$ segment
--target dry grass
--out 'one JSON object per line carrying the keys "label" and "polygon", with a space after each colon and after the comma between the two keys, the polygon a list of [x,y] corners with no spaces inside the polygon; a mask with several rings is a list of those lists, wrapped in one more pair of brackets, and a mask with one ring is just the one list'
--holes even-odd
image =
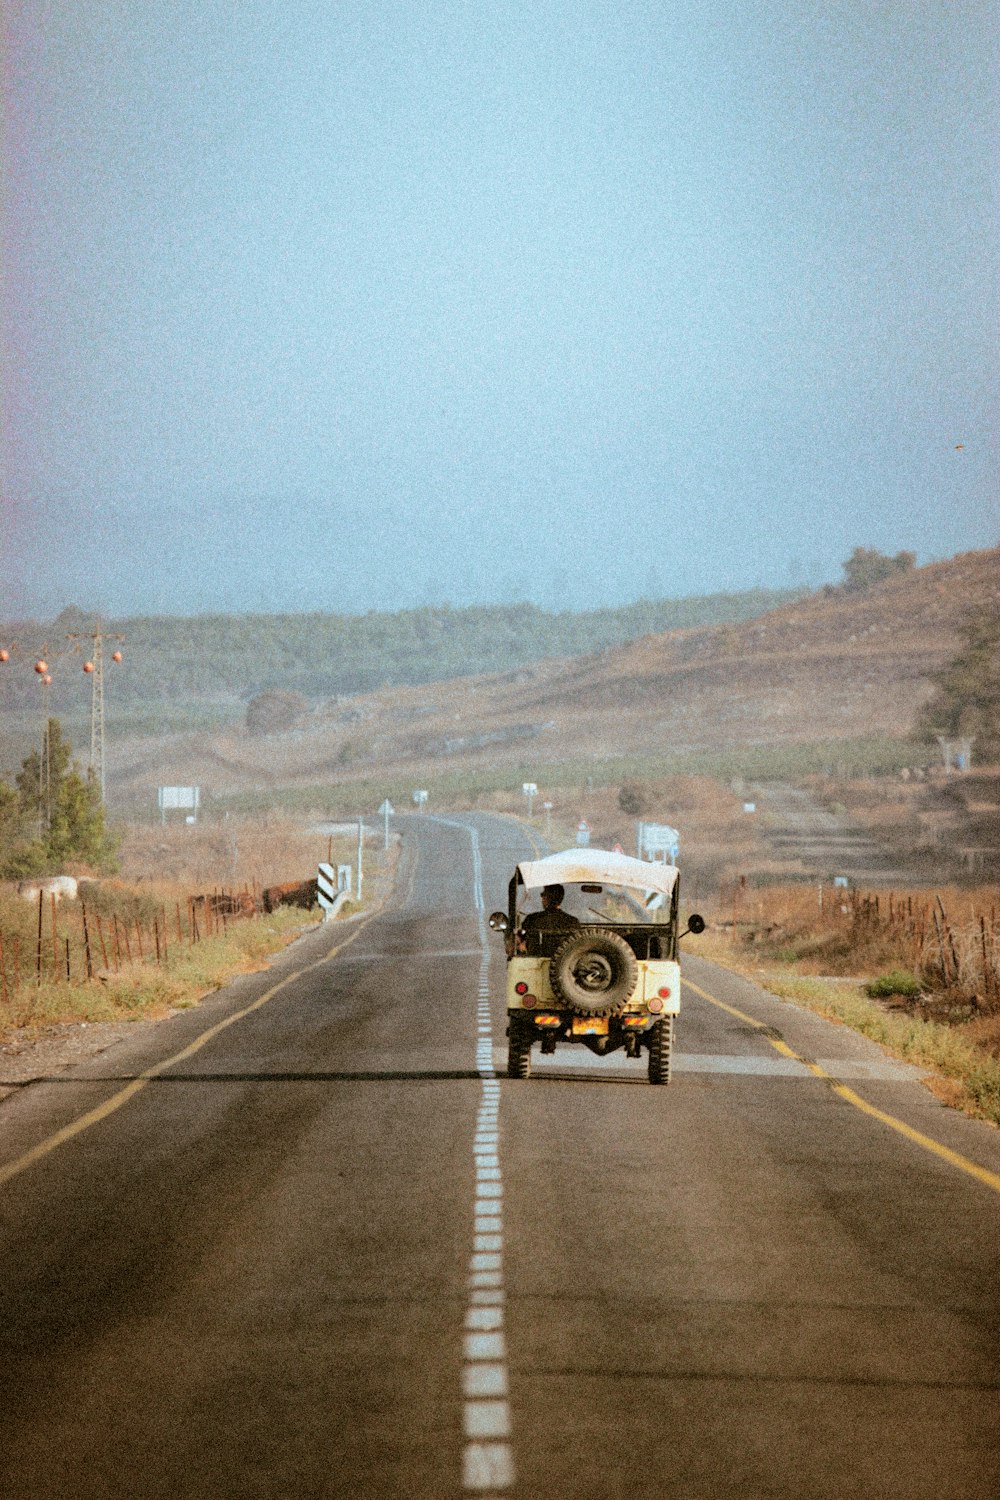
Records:
{"label": "dry grass", "polygon": [[[227,818],[220,822],[189,825],[175,822],[165,825],[130,825],[125,833],[120,854],[123,880],[131,884],[177,882],[189,890],[209,889],[224,885],[227,889],[256,885],[262,887],[308,877],[328,854],[330,842],[326,836],[304,832],[299,822],[278,815],[251,819]],[[354,838],[335,838],[334,862],[353,862],[356,853]]]}
{"label": "dry grass", "polygon": [[[320,859],[353,864],[357,851],[352,841],[299,834],[287,827],[258,829],[235,824],[222,830],[227,840],[231,832],[239,852],[236,865],[212,863],[220,845],[219,831],[210,827],[132,830],[125,863],[133,878],[101,882],[87,889],[86,901],[41,902],[41,943],[38,902],[24,902],[9,888],[0,891],[0,1039],[16,1031],[27,1035],[70,1023],[158,1017],[190,1005],[234,975],[265,967],[266,959],[319,919],[319,911],[284,907],[269,915],[222,916],[203,906],[193,913],[188,897],[208,891],[236,891],[257,885],[309,879]],[[379,905],[392,879],[397,850],[366,845],[363,908]]]}
{"label": "dry grass", "polygon": [[734,883],[720,894],[720,918],[729,924],[739,943],[768,959],[794,965],[799,974],[857,975],[874,978],[892,967],[910,971],[925,995],[946,1004],[986,1012],[1000,1008],[1000,895],[995,887],[943,887],[935,890],[861,892],[814,885],[744,887]]}
{"label": "dry grass", "polygon": [[[944,889],[930,899],[927,892],[894,893],[890,920],[886,893],[880,893],[880,921],[872,921],[864,900],[825,888],[822,910],[815,886],[727,892],[716,928],[700,939],[698,952],[744,974],[774,993],[861,1032],[895,1056],[935,1071],[931,1085],[937,1097],[981,1119],[1000,1124],[1000,1004],[975,999],[974,976],[983,992],[982,931],[987,920],[996,936],[996,887],[973,890]],[[938,901],[947,914],[955,949],[945,940],[946,951],[958,965],[936,991],[929,987],[913,999],[876,1000],[865,993],[865,982],[890,966],[909,962],[916,975],[934,980],[939,956],[936,927],[925,918]],[[920,933],[920,915],[926,919],[922,937],[930,945],[929,956],[914,946],[913,924]],[[987,944],[987,956],[996,967],[996,948]],[[995,998],[996,987],[984,987]]]}
{"label": "dry grass", "polygon": [[237,974],[264,969],[268,958],[292,941],[311,921],[307,913],[287,907],[260,919],[228,925],[227,930],[193,945],[170,948],[166,964],[124,963],[117,972],[106,971],[95,981],[58,982],[47,976],[40,984],[26,983],[0,1006],[0,1038],[15,1031],[23,1036],[42,1033],[54,1026],[122,1020],[160,1019],[174,1010],[187,1008]]}

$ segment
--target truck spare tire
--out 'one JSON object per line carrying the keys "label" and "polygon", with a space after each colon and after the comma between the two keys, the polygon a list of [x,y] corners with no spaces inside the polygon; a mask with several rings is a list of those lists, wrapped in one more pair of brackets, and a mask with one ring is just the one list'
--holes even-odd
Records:
{"label": "truck spare tire", "polygon": [[635,989],[638,976],[637,960],[629,945],[616,933],[583,931],[572,934],[560,946],[550,963],[550,982],[552,990],[573,1011],[582,1015],[605,1015],[623,1007]]}

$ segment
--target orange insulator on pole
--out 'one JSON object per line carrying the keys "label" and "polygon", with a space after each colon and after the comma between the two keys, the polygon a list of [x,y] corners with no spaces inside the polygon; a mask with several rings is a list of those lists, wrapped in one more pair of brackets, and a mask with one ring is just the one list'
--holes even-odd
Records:
{"label": "orange insulator on pole", "polygon": [[9,651],[4,648],[0,648],[0,663],[7,662],[9,659]]}
{"label": "orange insulator on pole", "polygon": [[40,659],[35,664],[34,669],[37,674],[44,677],[48,670],[48,665],[44,660]]}
{"label": "orange insulator on pole", "polygon": [[85,674],[92,674],[95,669],[94,663],[90,661],[86,661],[83,665],[82,669]]}
{"label": "orange insulator on pole", "polygon": [[117,650],[112,653],[112,660],[116,662],[121,662],[123,659],[123,653],[119,650]]}

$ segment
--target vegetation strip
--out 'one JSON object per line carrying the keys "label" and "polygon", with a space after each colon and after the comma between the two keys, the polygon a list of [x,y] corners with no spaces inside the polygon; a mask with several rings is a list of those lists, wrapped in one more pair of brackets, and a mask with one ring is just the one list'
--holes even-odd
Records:
{"label": "vegetation strip", "polygon": [[173,1066],[188,1059],[226,1029],[258,1010],[294,981],[327,963],[357,937],[370,920],[370,916],[362,921],[351,935],[317,960],[285,977],[246,1007],[212,1026],[179,1052],[148,1069],[104,1102],[45,1139],[20,1157],[0,1169],[0,1187],[59,1147],[118,1110],[157,1077]]}
{"label": "vegetation strip", "polygon": [[[592,788],[685,775],[705,775],[727,782],[738,776],[752,780],[792,780],[836,769],[839,776],[895,773],[926,758],[927,746],[915,740],[877,735],[840,740],[819,740],[805,743],[734,746],[724,750],[698,749],[618,755],[570,756],[536,750],[527,758],[500,765],[484,758],[482,765],[421,772],[420,784],[429,790],[431,807],[474,809],[477,798],[532,780],[543,781],[548,788]],[[395,765],[380,776],[361,768],[336,774],[338,779],[217,794],[204,799],[205,810],[253,816],[270,809],[335,818],[350,816],[359,805],[376,805],[385,795],[397,805],[410,799],[413,773]]]}
{"label": "vegetation strip", "polygon": [[963,1171],[1000,1194],[1000,1176],[982,1167],[889,1114],[870,1104],[845,1085],[837,1083],[824,1069],[800,1056],[783,1041],[770,1035],[770,1027],[765,1023],[718,999],[688,979],[683,980],[684,985],[713,1005],[727,1012],[765,1034],[766,1039],[776,1051],[799,1062],[817,1076],[829,1082],[833,1092],[857,1109],[891,1128],[906,1138]]}

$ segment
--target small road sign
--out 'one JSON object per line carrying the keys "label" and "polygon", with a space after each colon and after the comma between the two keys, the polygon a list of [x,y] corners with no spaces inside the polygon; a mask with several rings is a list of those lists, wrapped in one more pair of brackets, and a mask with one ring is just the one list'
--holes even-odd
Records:
{"label": "small road sign", "polygon": [[654,862],[676,862],[679,854],[679,832],[668,825],[659,825],[643,822],[638,825],[637,834],[638,857],[647,859]]}
{"label": "small road sign", "polygon": [[338,884],[337,875],[332,865],[324,862],[319,864],[317,878],[317,899],[325,914],[324,920],[333,908],[338,892]]}
{"label": "small road sign", "polygon": [[158,806],[161,813],[161,822],[166,823],[166,810],[181,809],[190,809],[194,815],[187,821],[196,822],[200,801],[200,788],[195,786],[159,786],[158,791]]}
{"label": "small road sign", "polygon": [[395,809],[387,797],[383,802],[378,810],[380,815],[384,817],[384,849],[388,851],[389,845],[389,819],[394,813]]}

